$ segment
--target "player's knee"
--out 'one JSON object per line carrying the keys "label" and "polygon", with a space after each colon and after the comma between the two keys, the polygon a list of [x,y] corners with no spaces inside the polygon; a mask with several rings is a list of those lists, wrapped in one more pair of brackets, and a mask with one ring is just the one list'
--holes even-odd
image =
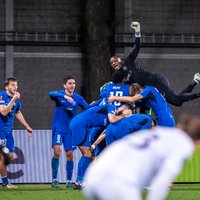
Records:
{"label": "player's knee", "polygon": [[66,154],[66,159],[69,161],[73,160],[73,151],[67,151]]}
{"label": "player's knee", "polygon": [[60,158],[61,154],[61,151],[59,150],[55,150],[54,153],[54,158]]}

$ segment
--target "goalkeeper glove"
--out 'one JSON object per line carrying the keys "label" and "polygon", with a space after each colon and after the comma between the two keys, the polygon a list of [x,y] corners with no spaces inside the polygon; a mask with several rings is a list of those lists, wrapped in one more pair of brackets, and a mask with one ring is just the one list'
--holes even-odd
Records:
{"label": "goalkeeper glove", "polygon": [[138,22],[133,21],[130,26],[131,28],[135,30],[135,32],[140,32],[140,23]]}

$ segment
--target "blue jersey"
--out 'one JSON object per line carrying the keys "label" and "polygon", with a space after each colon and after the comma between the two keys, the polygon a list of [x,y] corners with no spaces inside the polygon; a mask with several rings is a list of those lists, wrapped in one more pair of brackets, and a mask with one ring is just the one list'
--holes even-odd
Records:
{"label": "blue jersey", "polygon": [[145,114],[133,114],[133,115],[126,117],[121,120],[116,122],[116,123],[111,124],[110,123],[106,129],[106,140],[107,144],[110,144],[115,141],[129,134],[129,133],[144,129],[147,129],[151,127],[152,120],[150,116]]}
{"label": "blue jersey", "polygon": [[[111,96],[129,96],[129,89],[130,85],[126,84],[116,84],[112,83],[106,86],[106,96],[107,98]],[[117,101],[114,101],[112,104],[116,107],[118,108],[119,107],[122,105],[121,102]]]}
{"label": "blue jersey", "polygon": [[109,123],[108,116],[109,113],[115,114],[115,111],[116,107],[112,105],[107,104],[105,105],[93,107],[81,113],[74,118],[73,119],[70,124],[70,129],[74,143],[77,146],[87,139],[89,143],[89,136],[88,138],[89,129],[95,127],[105,128]]}
{"label": "blue jersey", "polygon": [[145,98],[150,105],[155,115],[155,117],[158,123],[158,125],[167,126],[174,126],[175,124],[174,119],[172,116],[172,112],[167,102],[164,98],[155,87],[150,86],[146,86],[140,93],[141,97],[142,95],[144,99]]}
{"label": "blue jersey", "polygon": [[53,121],[52,126],[52,130],[55,130],[59,132],[65,133],[69,133],[69,124],[72,118],[76,116],[77,115],[79,106],[80,106],[84,109],[87,109],[89,106],[83,98],[83,97],[78,94],[74,92],[72,96],[73,100],[74,100],[73,103],[71,103],[65,98],[63,97],[66,95],[64,90],[59,90],[61,91],[54,92],[50,92],[49,95],[50,96],[52,100],[54,100],[56,105],[54,113]]}
{"label": "blue jersey", "polygon": [[[14,120],[15,114],[16,111],[20,111],[22,108],[20,101],[20,99],[17,99],[14,104],[9,113],[5,116],[4,116],[0,114],[0,131],[5,133],[6,134],[11,134],[12,129]],[[0,91],[0,105],[4,105],[7,106],[11,100],[13,98],[7,95],[6,91],[2,91],[1,93]]]}

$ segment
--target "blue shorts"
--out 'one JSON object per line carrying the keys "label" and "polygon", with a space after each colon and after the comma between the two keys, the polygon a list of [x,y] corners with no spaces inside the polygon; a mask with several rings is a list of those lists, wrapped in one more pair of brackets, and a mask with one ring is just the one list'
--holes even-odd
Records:
{"label": "blue shorts", "polygon": [[63,145],[64,146],[64,150],[67,151],[71,150],[75,150],[76,148],[77,147],[73,146],[72,140],[72,136],[69,134],[64,133],[54,130],[52,130],[52,147],[57,145],[59,146]]}
{"label": "blue shorts", "polygon": [[82,124],[80,120],[76,120],[80,118],[75,118],[73,119],[72,120],[70,124],[70,131],[72,136],[73,144],[76,146],[81,146],[90,147],[89,134],[89,130],[83,123]]}
{"label": "blue shorts", "polygon": [[5,146],[10,150],[8,151],[12,153],[13,151],[14,153],[14,138],[12,134],[13,133],[6,133],[6,134],[0,131],[0,138],[5,144]]}

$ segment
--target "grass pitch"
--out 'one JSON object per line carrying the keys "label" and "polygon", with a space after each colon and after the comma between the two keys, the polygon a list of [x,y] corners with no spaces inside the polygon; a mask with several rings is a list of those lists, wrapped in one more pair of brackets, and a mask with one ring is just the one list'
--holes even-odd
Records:
{"label": "grass pitch", "polygon": [[[66,188],[64,184],[63,185],[61,184],[60,188],[56,189],[51,188],[51,184],[20,184],[17,189],[0,189],[0,199],[13,200],[65,200],[63,199],[70,200],[84,200],[84,198],[82,194],[82,191],[78,190],[74,190],[70,188]],[[173,189],[171,190],[170,191],[167,200],[199,200],[200,198],[200,184],[175,184]]]}

